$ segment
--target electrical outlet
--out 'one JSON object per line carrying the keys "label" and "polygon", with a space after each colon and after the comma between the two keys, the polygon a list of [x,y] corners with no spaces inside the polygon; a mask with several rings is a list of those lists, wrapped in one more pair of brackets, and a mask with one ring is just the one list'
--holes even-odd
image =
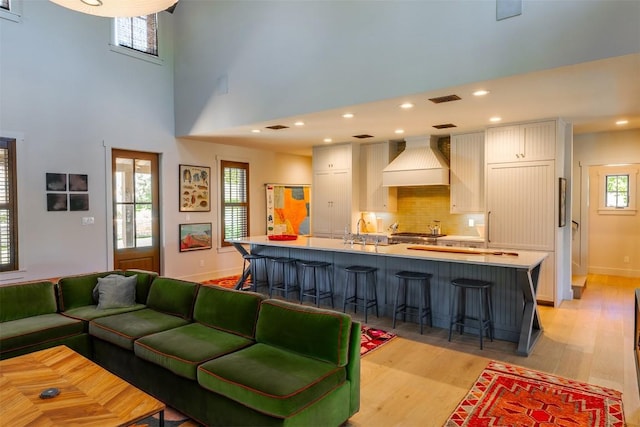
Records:
{"label": "electrical outlet", "polygon": [[204,259],[203,261],[202,258],[199,262],[200,267],[204,267],[205,265]]}
{"label": "electrical outlet", "polygon": [[468,225],[469,227],[473,227],[475,226],[475,222],[474,219],[469,219],[468,221]]}

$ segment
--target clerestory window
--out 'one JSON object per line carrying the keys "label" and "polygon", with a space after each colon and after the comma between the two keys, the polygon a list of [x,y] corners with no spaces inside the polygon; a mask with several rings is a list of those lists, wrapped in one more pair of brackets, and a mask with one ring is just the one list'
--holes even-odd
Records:
{"label": "clerestory window", "polygon": [[157,14],[151,14],[151,15],[135,17],[120,17],[115,19],[115,45],[131,49],[154,56],[158,56],[158,21]]}

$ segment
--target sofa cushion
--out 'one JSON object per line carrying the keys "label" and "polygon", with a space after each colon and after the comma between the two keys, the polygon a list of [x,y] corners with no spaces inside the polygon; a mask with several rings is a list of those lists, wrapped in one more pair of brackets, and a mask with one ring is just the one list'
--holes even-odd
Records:
{"label": "sofa cushion", "polygon": [[83,333],[84,327],[83,322],[75,319],[69,318],[57,313],[50,313],[4,322],[0,324],[0,353],[12,351],[22,348],[79,334]]}
{"label": "sofa cushion", "polygon": [[157,277],[157,273],[139,270],[128,270],[126,271],[112,271],[86,274],[64,277],[58,280],[59,294],[59,303],[61,311],[67,311],[78,307],[94,305],[98,302],[93,298],[93,291],[97,283],[99,278],[105,277],[111,274],[119,274],[125,276],[136,276],[136,303],[145,304],[147,299],[150,286],[155,277]]}
{"label": "sofa cushion", "polygon": [[204,363],[198,368],[197,377],[199,384],[205,388],[239,402],[258,411],[274,416],[285,418],[293,415],[313,403],[345,382],[346,378],[345,368],[268,345],[258,343],[246,348]]}
{"label": "sofa cushion", "polygon": [[191,320],[195,298],[199,287],[198,283],[163,277],[158,277],[152,282],[146,304],[148,307],[158,311]]}
{"label": "sofa cushion", "polygon": [[64,312],[62,314],[68,317],[85,321],[88,328],[88,321],[92,320],[97,318],[139,310],[146,308],[146,305],[137,303],[134,305],[129,307],[125,307],[105,309],[98,309],[97,305],[84,306],[71,309]]}
{"label": "sofa cushion", "polygon": [[253,339],[255,335],[255,327],[261,301],[265,299],[261,294],[228,289],[216,286],[201,286],[197,294],[194,310],[194,320],[205,325]]}
{"label": "sofa cushion", "polygon": [[351,317],[345,314],[313,307],[300,305],[273,299],[268,299],[261,304],[256,329],[256,341],[296,352],[306,356],[322,360],[340,366],[345,366],[348,360],[351,324]]}
{"label": "sofa cushion", "polygon": [[144,336],[186,325],[190,322],[182,318],[146,308],[144,309],[110,316],[102,317],[92,320],[89,324],[89,334],[129,350],[133,350],[133,341]]}
{"label": "sofa cushion", "polygon": [[111,274],[97,279],[97,284],[94,288],[93,292],[94,300],[98,302],[97,307],[100,310],[115,308],[130,307],[136,304],[135,298],[137,279],[137,275],[127,276],[116,274]]}
{"label": "sofa cushion", "polygon": [[27,283],[0,287],[0,322],[5,322],[45,314],[56,313],[57,309],[55,290],[54,283],[47,281]]}
{"label": "sofa cushion", "polygon": [[219,330],[198,323],[194,323],[141,338],[134,343],[134,350],[136,355],[166,368],[178,375],[195,380],[197,366],[204,362],[254,344],[253,340]]}

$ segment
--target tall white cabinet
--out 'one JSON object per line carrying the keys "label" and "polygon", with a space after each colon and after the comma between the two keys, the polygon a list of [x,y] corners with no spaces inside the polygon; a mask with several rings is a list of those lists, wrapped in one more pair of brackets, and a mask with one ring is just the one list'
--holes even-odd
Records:
{"label": "tall white cabinet", "polygon": [[397,209],[397,187],[383,187],[382,171],[397,154],[397,143],[393,142],[378,142],[380,143],[362,144],[360,147],[360,196],[359,205],[361,211],[376,212],[395,212]]}
{"label": "tall white cabinet", "polygon": [[311,229],[313,236],[333,238],[340,237],[344,234],[345,227],[352,230],[352,220],[354,216],[354,194],[357,194],[357,176],[358,168],[355,162],[358,158],[358,147],[351,144],[340,144],[336,145],[314,147],[312,160],[313,168],[313,186],[311,191],[312,205]]}
{"label": "tall white cabinet", "polygon": [[570,171],[565,171],[564,160],[567,141],[566,124],[559,119],[488,128],[486,132],[485,150],[486,170],[486,231],[488,248],[508,248],[548,252],[549,256],[542,264],[537,293],[538,301],[557,304],[563,299],[565,286],[570,287],[570,265],[566,265],[560,244],[570,226],[559,227],[559,177],[571,177]]}
{"label": "tall white cabinet", "polygon": [[455,134],[451,136],[450,167],[450,212],[457,214],[484,212],[484,146],[485,132],[474,132],[476,133]]}

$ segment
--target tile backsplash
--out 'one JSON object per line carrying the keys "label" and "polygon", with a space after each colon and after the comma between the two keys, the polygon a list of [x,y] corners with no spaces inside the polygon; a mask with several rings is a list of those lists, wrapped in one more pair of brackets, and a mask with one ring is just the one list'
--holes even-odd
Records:
{"label": "tile backsplash", "polygon": [[393,216],[399,224],[399,231],[418,232],[429,232],[429,227],[435,219],[440,221],[442,233],[450,235],[459,235],[478,236],[475,226],[469,226],[469,220],[473,219],[475,225],[484,224],[484,215],[480,213],[476,214],[450,214],[450,191],[448,186],[421,186],[419,187],[398,187],[398,204],[397,211]]}

